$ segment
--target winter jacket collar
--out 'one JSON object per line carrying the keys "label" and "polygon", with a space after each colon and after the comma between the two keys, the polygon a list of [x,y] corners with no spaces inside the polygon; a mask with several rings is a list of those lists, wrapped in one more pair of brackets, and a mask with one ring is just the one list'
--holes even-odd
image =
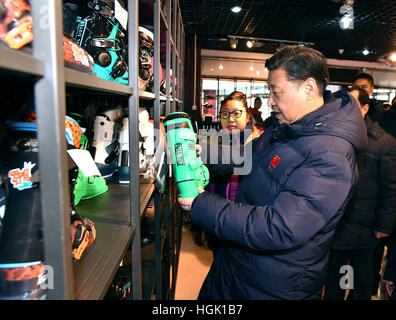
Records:
{"label": "winter jacket collar", "polygon": [[318,109],[310,113],[303,118],[291,124],[284,123],[280,126],[272,114],[275,125],[272,135],[272,142],[279,141],[286,139],[293,139],[301,136],[314,135],[332,135],[349,141],[354,147],[357,153],[366,149],[367,143],[366,127],[354,98],[344,91],[339,91],[333,95],[330,91],[325,91],[324,98],[324,105]]}

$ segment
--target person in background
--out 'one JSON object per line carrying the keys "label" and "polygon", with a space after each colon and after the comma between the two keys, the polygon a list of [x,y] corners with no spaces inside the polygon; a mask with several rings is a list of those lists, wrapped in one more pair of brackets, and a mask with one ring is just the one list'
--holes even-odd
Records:
{"label": "person in background", "polygon": [[[262,103],[261,99],[260,97],[256,97],[254,101],[254,109],[258,111],[259,111],[260,107],[261,109]],[[261,115],[261,112],[260,113]]]}
{"label": "person in background", "polygon": [[[197,299],[320,299],[326,274],[329,251],[335,228],[358,180],[358,172],[355,155],[366,148],[368,137],[361,134],[365,129],[364,122],[354,100],[348,95],[337,98],[325,89],[328,83],[328,69],[326,59],[320,52],[308,47],[288,46],[281,49],[265,62],[269,72],[268,83],[270,90],[268,104],[272,109],[273,124],[258,139],[252,140],[251,157],[246,157],[243,165],[251,161],[250,173],[244,177],[234,201],[208,191],[201,192],[196,198],[178,198],[180,206],[185,210],[190,210],[191,220],[227,242],[217,253]],[[232,160],[230,165],[219,163],[220,169],[234,168]]]}
{"label": "person in background", "polygon": [[[373,96],[372,95],[374,88],[374,79],[370,74],[363,72],[359,72],[354,78],[353,82],[353,86],[356,86],[361,88],[367,92],[369,96]],[[382,103],[375,99],[370,99],[370,103],[369,106],[370,106],[368,114],[373,121],[379,121],[382,116],[382,114],[384,111],[382,104]]]}
{"label": "person in background", "polygon": [[[396,130],[394,126],[395,110],[384,111],[382,103],[374,99],[370,99],[369,110],[368,114],[373,121],[377,121],[380,126],[391,135],[396,138]],[[381,276],[380,277],[381,266],[383,258],[385,247],[388,247],[390,245],[388,236],[380,241],[376,248],[374,252],[373,265],[373,280],[372,295],[376,296],[377,294]],[[353,81],[353,85],[357,86],[365,90],[370,97],[372,95],[374,88],[374,79],[371,75],[367,73],[361,72],[356,75]]]}
{"label": "person in background", "polygon": [[251,117],[253,117],[255,121],[256,125],[256,127],[260,130],[260,134],[263,132],[268,125],[264,123],[263,119],[262,118],[262,113],[259,109],[261,108],[262,104],[261,98],[260,97],[256,97],[254,101],[254,106],[253,108],[251,107],[248,108],[248,112],[250,113]]}
{"label": "person in background", "polygon": [[[359,300],[371,300],[373,273],[373,253],[381,238],[388,237],[392,232],[396,217],[396,140],[379,126],[377,122],[372,121],[368,114],[370,101],[368,93],[359,87],[352,87],[348,91],[356,100],[367,127],[368,147],[366,151],[358,155],[359,177],[359,183],[351,200],[348,204],[340,223],[336,229],[336,235],[330,253],[324,300],[343,300],[346,292],[345,288],[340,287],[340,279],[345,275],[340,271],[343,266],[350,265],[353,271],[353,289],[349,290],[348,299]],[[366,131],[361,133],[366,135]]]}
{"label": "person in background", "polygon": [[[243,145],[260,136],[259,130],[255,125],[255,121],[248,111],[246,95],[238,91],[234,91],[221,102],[219,116],[223,134],[229,135],[230,144],[239,145]],[[211,191],[233,201],[234,201],[237,193],[242,176],[229,173],[221,174],[212,171],[210,174],[210,182],[206,189]],[[209,232],[205,232],[209,249],[215,254],[222,244],[222,240],[218,238]],[[193,239],[197,245],[202,246],[203,242],[201,236],[203,229],[195,224],[192,224]]]}
{"label": "person in background", "polygon": [[382,128],[390,134],[396,139],[396,98],[395,96],[392,100],[391,107],[387,110],[384,111],[380,120],[380,124]]}
{"label": "person in background", "polygon": [[[394,112],[386,112],[383,107],[383,104],[379,101],[375,99],[370,99],[369,110],[368,114],[373,121],[377,121],[380,126],[391,135],[396,138],[396,134],[395,129],[393,125]],[[380,273],[381,271],[381,267],[385,250],[385,247],[389,247],[389,237],[385,237],[379,242],[374,251],[373,264],[373,278],[372,295],[377,296],[378,289],[381,277]],[[357,86],[365,90],[370,97],[372,95],[374,88],[374,78],[370,74],[363,72],[359,72],[355,77],[353,81],[353,85]]]}

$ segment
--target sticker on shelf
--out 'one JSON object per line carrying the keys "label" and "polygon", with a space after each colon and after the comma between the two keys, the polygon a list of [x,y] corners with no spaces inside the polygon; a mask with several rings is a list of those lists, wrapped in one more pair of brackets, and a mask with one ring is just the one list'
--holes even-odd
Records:
{"label": "sticker on shelf", "polygon": [[37,164],[29,162],[24,162],[24,166],[22,169],[18,168],[13,169],[8,172],[8,176],[13,187],[14,188],[19,190],[20,191],[27,189],[32,188],[33,184],[32,180],[31,182],[32,175],[31,171],[36,165]]}
{"label": "sticker on shelf", "polygon": [[115,17],[119,22],[124,29],[127,30],[128,18],[128,13],[121,5],[118,0],[115,0]]}

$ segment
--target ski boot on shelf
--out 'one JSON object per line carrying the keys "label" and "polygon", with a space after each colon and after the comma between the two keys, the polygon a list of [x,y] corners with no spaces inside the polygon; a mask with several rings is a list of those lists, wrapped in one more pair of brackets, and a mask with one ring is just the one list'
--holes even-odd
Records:
{"label": "ski boot on shelf", "polygon": [[89,73],[93,72],[94,66],[94,61],[92,57],[82,48],[71,39],[64,35],[63,36],[63,48],[64,64],[65,66],[82,72]]}
{"label": "ski boot on shelf", "polygon": [[[119,183],[123,184],[130,182],[129,169],[129,121],[127,116],[124,116],[122,122],[122,127],[119,138],[120,148],[120,152],[118,162]],[[145,173],[147,168],[148,164],[145,154],[143,151],[145,146],[147,147],[145,140],[149,134],[152,128],[152,136],[154,133],[154,128],[150,126],[153,124],[149,123],[148,114],[146,110],[139,113],[139,132],[140,136],[139,149],[139,173]]]}
{"label": "ski boot on shelf", "polygon": [[119,183],[123,184],[130,182],[129,169],[129,123],[128,116],[124,116],[122,120],[122,128],[120,134],[119,140],[120,146],[120,150],[118,162]]}
{"label": "ski boot on shelf", "polygon": [[68,145],[72,146],[75,148],[79,149],[81,145],[81,138],[84,130],[80,127],[79,123],[74,119],[68,116],[65,116],[65,134],[67,141]]}
{"label": "ski boot on shelf", "polygon": [[0,176],[0,240],[1,242],[2,226],[2,221],[4,217],[6,204],[6,192],[4,184]]}
{"label": "ski boot on shelf", "polygon": [[[80,169],[74,166],[69,172],[70,185],[72,186],[72,191],[74,198],[73,205],[77,206],[80,200],[89,199],[97,196],[103,193],[108,191],[108,187],[104,178],[97,176],[92,176],[86,177]],[[86,136],[82,133],[81,134],[81,138],[77,137],[76,140],[80,140],[80,149],[86,150],[88,146],[88,140]],[[83,124],[83,120],[80,115],[71,113],[68,114],[72,116],[77,119],[79,125]],[[68,126],[66,123],[66,136],[68,136]],[[81,128],[81,132],[86,132],[85,131],[85,128]],[[67,116],[66,118],[73,119]]]}
{"label": "ski boot on shelf", "polygon": [[[103,183],[104,179],[101,180],[102,183],[93,183],[91,188],[89,183],[82,173],[69,158],[69,176],[71,188],[70,199],[70,219],[71,229],[72,251],[72,258],[75,260],[80,260],[82,255],[92,244],[96,238],[96,231],[93,222],[81,216],[75,207],[75,204],[79,202],[83,197],[90,198],[99,194],[99,189],[101,194],[103,191]],[[81,143],[83,135],[83,130],[77,121],[67,115],[65,118],[65,134],[69,149],[70,148],[81,148]],[[76,202],[76,193],[78,197]]]}
{"label": "ski boot on shelf", "polygon": [[[70,209],[71,229],[72,253],[73,260],[80,260],[82,255],[92,244],[96,238],[96,231],[93,222],[81,216],[76,209],[75,206],[82,198],[91,198],[103,192],[107,191],[107,185],[103,185],[104,179],[96,180],[96,177],[90,177],[86,178],[82,173],[80,169],[75,166],[69,157],[69,176],[71,188],[69,211]],[[65,118],[65,134],[69,148],[81,148],[82,137],[84,137],[83,130],[80,126],[77,121],[67,115]],[[91,182],[95,181],[95,183],[89,184],[89,178],[92,178]]]}
{"label": "ski boot on shelf", "polygon": [[153,80],[154,82],[153,73],[153,58],[154,54],[153,47],[153,33],[147,29],[143,27],[138,27],[139,37],[139,66],[138,89],[141,90],[151,92],[153,92]]}
{"label": "ski boot on shelf", "polygon": [[96,164],[103,178],[110,177],[117,168],[117,163],[119,152],[119,147],[118,136],[120,128],[119,120],[121,113],[120,109],[113,109],[101,113],[96,116],[94,121],[93,128],[94,135],[91,148],[91,153]]}
{"label": "ski boot on shelf", "polygon": [[[105,1],[97,0],[87,1],[87,9],[90,13],[85,17],[77,17],[77,22],[75,27],[71,33],[76,42],[92,56],[95,62],[93,72],[99,77],[104,79],[114,81],[128,86],[128,67],[126,61],[127,54],[126,47],[127,43],[125,30],[115,18],[115,7],[114,0],[107,0]],[[124,7],[122,1],[117,0],[119,4]]]}
{"label": "ski boot on shelf", "polygon": [[72,257],[75,261],[80,260],[83,253],[92,245],[96,238],[96,230],[94,226],[93,222],[81,216],[72,205],[71,216],[71,227],[72,249]]}
{"label": "ski boot on shelf", "polygon": [[33,23],[28,2],[24,0],[0,0],[0,40],[11,48],[14,49],[20,49],[32,41],[34,37],[32,30]]}
{"label": "ski boot on shelf", "polygon": [[71,118],[77,122],[81,128],[82,133],[81,135],[80,148],[85,150],[89,150],[89,143],[91,143],[93,139],[93,131],[86,127],[89,125],[85,116],[79,113],[73,112],[69,112],[68,111],[67,116]]}
{"label": "ski boot on shelf", "polygon": [[5,183],[7,187],[7,197],[0,241],[0,299],[44,299],[46,295],[46,288],[39,285],[45,280],[44,271],[44,259],[42,229],[42,217],[41,206],[38,156],[37,125],[33,123],[16,122],[9,125],[6,129],[5,137],[7,149],[5,153],[5,170],[7,177]]}
{"label": "ski boot on shelf", "polygon": [[108,187],[105,179],[101,177],[95,176],[86,177],[79,168],[75,167],[69,171],[70,182],[72,187],[73,199],[74,197],[73,205],[77,206],[81,200],[90,199],[108,191]]}
{"label": "ski boot on shelf", "polygon": [[143,147],[145,151],[144,153],[148,156],[153,156],[154,154],[154,126],[153,121],[149,119],[149,115],[147,111],[148,110],[141,110],[139,113],[139,132],[144,141],[143,146]]}

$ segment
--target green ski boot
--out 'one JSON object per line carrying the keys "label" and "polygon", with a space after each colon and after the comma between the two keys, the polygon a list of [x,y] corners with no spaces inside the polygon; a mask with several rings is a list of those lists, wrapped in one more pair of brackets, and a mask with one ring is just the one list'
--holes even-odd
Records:
{"label": "green ski boot", "polygon": [[74,176],[78,176],[74,179],[72,178],[73,191],[74,199],[74,204],[76,207],[81,200],[89,199],[97,196],[103,193],[108,191],[108,187],[105,179],[101,177],[95,176],[86,177],[77,167],[71,170],[74,170]]}

